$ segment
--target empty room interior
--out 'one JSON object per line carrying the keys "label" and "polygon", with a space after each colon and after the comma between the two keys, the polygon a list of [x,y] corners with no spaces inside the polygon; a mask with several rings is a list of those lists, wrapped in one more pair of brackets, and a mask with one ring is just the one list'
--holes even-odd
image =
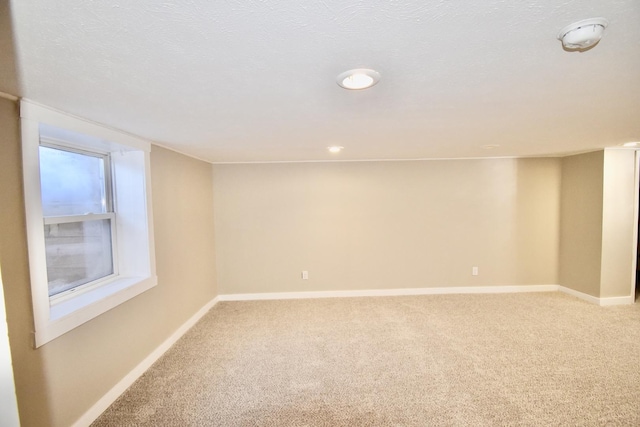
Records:
{"label": "empty room interior", "polygon": [[640,310],[636,302],[640,165],[640,3],[632,0],[446,2],[442,1],[155,1],[0,0],[0,427],[203,426],[640,425]]}

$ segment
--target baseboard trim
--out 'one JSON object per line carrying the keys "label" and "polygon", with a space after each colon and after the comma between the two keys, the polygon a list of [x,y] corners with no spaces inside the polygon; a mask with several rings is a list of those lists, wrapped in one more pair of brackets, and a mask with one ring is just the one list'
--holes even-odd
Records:
{"label": "baseboard trim", "polygon": [[553,292],[558,291],[558,285],[524,285],[520,286],[494,286],[472,287],[444,287],[422,288],[410,288],[375,290],[326,291],[302,292],[258,293],[234,294],[227,294],[219,295],[219,301],[240,301],[263,300],[303,299],[324,298],[357,297],[388,296],[432,295],[455,294],[485,294],[508,293],[535,292]]}
{"label": "baseboard trim", "polygon": [[600,298],[599,306],[603,306],[627,305],[634,304],[635,300],[634,296],[626,296],[622,297],[614,297]]}
{"label": "baseboard trim", "polygon": [[113,387],[72,425],[72,427],[87,427],[94,421],[128,388],[148,369],[181,337],[192,327],[212,308],[218,303],[219,299],[217,296],[206,304],[182,325],[169,337],[132,370]]}
{"label": "baseboard trim", "polygon": [[549,284],[545,285],[521,285],[470,287],[446,287],[369,290],[294,292],[264,293],[229,294],[219,295],[206,304],[114,386],[74,423],[71,427],[87,427],[94,421],[174,344],[212,308],[220,301],[230,301],[273,300],[355,297],[394,296],[427,295],[465,294],[490,294],[513,293],[548,292],[559,291],[600,306],[607,306],[631,304],[635,302],[634,296],[600,298],[559,285]]}
{"label": "baseboard trim", "polygon": [[600,305],[600,298],[569,288],[563,286],[559,286],[559,291],[566,294],[573,296],[596,305]]}
{"label": "baseboard trim", "polygon": [[605,306],[626,305],[633,304],[635,300],[634,296],[611,297],[601,298],[597,297],[572,289],[563,286],[559,286],[558,290],[566,294],[571,295],[594,304],[601,306]]}

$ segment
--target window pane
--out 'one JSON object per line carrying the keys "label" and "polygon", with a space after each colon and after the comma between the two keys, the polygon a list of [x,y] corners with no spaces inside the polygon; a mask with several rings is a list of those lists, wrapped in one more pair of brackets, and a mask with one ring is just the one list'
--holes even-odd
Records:
{"label": "window pane", "polygon": [[89,213],[106,213],[105,162],[103,158],[63,150],[44,146],[40,146],[39,150],[40,156],[40,169],[43,212],[44,216],[81,215]]}
{"label": "window pane", "polygon": [[54,295],[109,275],[114,274],[112,254],[111,229],[111,219],[44,225],[49,297]]}

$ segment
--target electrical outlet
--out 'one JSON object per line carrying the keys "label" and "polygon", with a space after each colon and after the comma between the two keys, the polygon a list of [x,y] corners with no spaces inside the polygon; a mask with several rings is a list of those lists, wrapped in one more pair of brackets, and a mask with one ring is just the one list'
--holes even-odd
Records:
{"label": "electrical outlet", "polygon": [[309,276],[308,271],[302,271],[301,278],[304,280],[308,280]]}
{"label": "electrical outlet", "polygon": [[475,267],[472,267],[472,274],[473,276],[477,276],[479,275],[479,271],[477,266],[473,266]]}

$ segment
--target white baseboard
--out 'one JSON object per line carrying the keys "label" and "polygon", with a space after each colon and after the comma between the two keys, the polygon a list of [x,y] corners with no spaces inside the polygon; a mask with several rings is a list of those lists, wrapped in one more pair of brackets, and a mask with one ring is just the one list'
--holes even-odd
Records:
{"label": "white baseboard", "polygon": [[573,296],[594,304],[600,305],[600,298],[569,288],[563,286],[559,286],[559,291],[566,294]]}
{"label": "white baseboard", "polygon": [[549,284],[543,285],[460,287],[411,288],[397,289],[371,290],[333,291],[230,294],[218,296],[206,304],[180,327],[111,389],[73,424],[72,427],[87,427],[105,411],[109,406],[168,350],[173,344],[202,318],[208,311],[220,301],[278,300],[293,299],[387,296],[431,295],[458,294],[487,294],[510,293],[543,292],[553,292],[558,291],[571,295],[600,306],[607,306],[629,304],[634,304],[634,296],[599,298],[562,286]]}
{"label": "white baseboard", "polygon": [[600,298],[600,306],[607,306],[624,305],[635,304],[635,296],[625,296],[623,297],[614,297]]}
{"label": "white baseboard", "polygon": [[73,427],[87,427],[94,421],[129,387],[148,369],[181,337],[193,326],[219,301],[218,296],[205,305],[181,326],[168,338],[141,362],[111,389],[86,412],[71,426]]}
{"label": "white baseboard", "polygon": [[559,291],[576,297],[597,305],[602,306],[626,305],[633,304],[635,300],[634,296],[611,297],[607,297],[603,298],[597,297],[572,289],[563,286],[559,286],[558,289]]}
{"label": "white baseboard", "polygon": [[635,298],[631,296],[600,298],[559,285],[547,284],[549,285],[524,285],[469,287],[450,287],[416,288],[373,290],[329,291],[299,292],[259,293],[233,294],[224,294],[218,296],[219,301],[236,301],[269,300],[327,298],[354,297],[391,296],[426,295],[461,294],[482,294],[540,292],[552,292],[559,291],[571,295],[600,306],[626,305],[635,303]]}
{"label": "white baseboard", "polygon": [[275,300],[292,299],[330,298],[347,297],[395,296],[418,295],[464,294],[510,293],[527,292],[551,292],[558,291],[558,285],[524,285],[520,286],[494,286],[472,287],[445,287],[423,288],[414,288],[371,290],[331,291],[299,292],[261,293],[233,294],[218,295],[219,301]]}

